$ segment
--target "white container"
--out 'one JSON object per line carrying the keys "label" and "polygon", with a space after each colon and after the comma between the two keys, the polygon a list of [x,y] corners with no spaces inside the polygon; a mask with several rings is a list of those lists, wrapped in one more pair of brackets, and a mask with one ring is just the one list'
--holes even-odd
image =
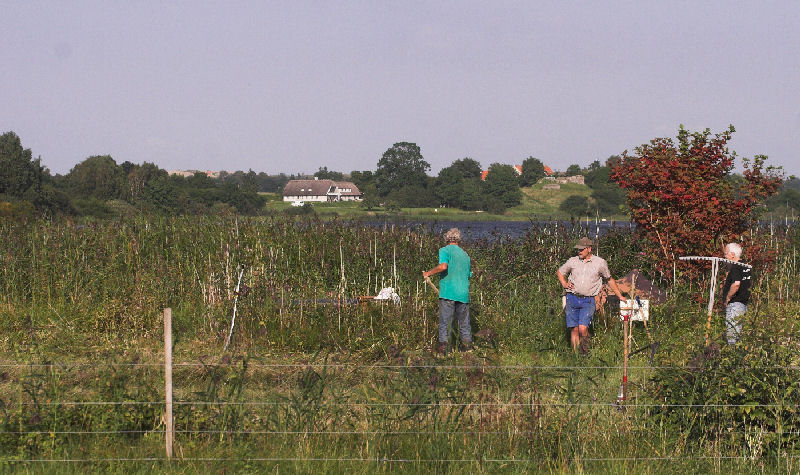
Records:
{"label": "white container", "polygon": [[620,300],[620,319],[623,320],[625,315],[629,315],[629,321],[649,321],[649,300],[645,299],[633,300],[633,307],[631,310],[631,300]]}

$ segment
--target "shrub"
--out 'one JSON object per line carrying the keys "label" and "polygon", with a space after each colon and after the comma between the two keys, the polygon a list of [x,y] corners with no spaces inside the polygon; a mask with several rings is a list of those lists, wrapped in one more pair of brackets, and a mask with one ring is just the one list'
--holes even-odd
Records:
{"label": "shrub", "polygon": [[572,216],[581,216],[586,214],[588,209],[588,200],[585,196],[577,195],[571,195],[563,201],[559,207],[560,210],[569,214]]}
{"label": "shrub", "polygon": [[800,444],[800,419],[797,415],[797,402],[800,395],[800,380],[796,377],[800,356],[788,346],[772,341],[769,335],[765,334],[743,343],[719,349],[714,345],[705,349],[704,353],[690,361],[688,370],[665,367],[656,372],[652,380],[657,386],[656,398],[665,404],[658,411],[661,417],[676,430],[687,434],[687,439],[696,443],[706,440],[728,442],[735,447],[749,446],[752,451],[754,441],[758,442],[759,449],[774,453]]}
{"label": "shrub", "polygon": [[87,198],[85,199],[77,199],[73,201],[72,205],[79,215],[86,216],[90,216],[100,218],[109,218],[116,215],[115,211],[101,200],[94,198]]}

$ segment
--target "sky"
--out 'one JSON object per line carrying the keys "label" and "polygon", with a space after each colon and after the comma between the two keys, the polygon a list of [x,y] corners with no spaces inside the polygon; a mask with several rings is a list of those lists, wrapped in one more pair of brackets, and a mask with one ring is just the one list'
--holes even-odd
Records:
{"label": "sky", "polygon": [[533,155],[555,170],[600,161],[658,137],[675,137],[680,124],[693,131],[723,132],[731,123],[737,129],[728,147],[742,157],[769,155],[768,164],[783,166],[787,174],[800,174],[800,1],[456,1],[243,1],[60,1],[0,0],[0,133],[14,131],[52,173],[65,173],[88,156],[110,155],[118,162],[152,162],[165,169],[248,170],[270,173],[312,173],[324,166],[334,171],[375,170],[382,154],[396,142],[416,142],[434,174],[457,159],[472,157],[486,168],[493,163],[518,164]]}

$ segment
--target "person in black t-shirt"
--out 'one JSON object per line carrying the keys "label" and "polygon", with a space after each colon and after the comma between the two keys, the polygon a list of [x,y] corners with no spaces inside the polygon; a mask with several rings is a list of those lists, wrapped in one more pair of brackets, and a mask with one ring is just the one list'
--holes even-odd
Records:
{"label": "person in black t-shirt", "polygon": [[[739,339],[742,327],[741,316],[745,314],[750,295],[751,275],[751,268],[740,265],[731,264],[726,278],[722,293],[725,306],[727,334],[727,340],[728,344],[735,344]],[[734,261],[739,262],[742,254],[742,247],[737,243],[730,243],[725,246],[725,258]]]}

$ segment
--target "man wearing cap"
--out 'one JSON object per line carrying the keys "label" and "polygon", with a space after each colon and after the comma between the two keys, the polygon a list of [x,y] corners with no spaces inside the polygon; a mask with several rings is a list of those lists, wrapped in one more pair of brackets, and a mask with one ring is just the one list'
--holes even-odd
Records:
{"label": "man wearing cap", "polygon": [[562,286],[567,291],[566,298],[566,327],[571,330],[570,338],[573,349],[584,354],[588,354],[588,330],[595,308],[595,296],[601,291],[603,284],[603,278],[608,279],[608,285],[621,301],[625,300],[611,275],[606,260],[592,254],[593,242],[587,237],[582,237],[575,247],[578,254],[572,257],[558,269],[557,276]]}

